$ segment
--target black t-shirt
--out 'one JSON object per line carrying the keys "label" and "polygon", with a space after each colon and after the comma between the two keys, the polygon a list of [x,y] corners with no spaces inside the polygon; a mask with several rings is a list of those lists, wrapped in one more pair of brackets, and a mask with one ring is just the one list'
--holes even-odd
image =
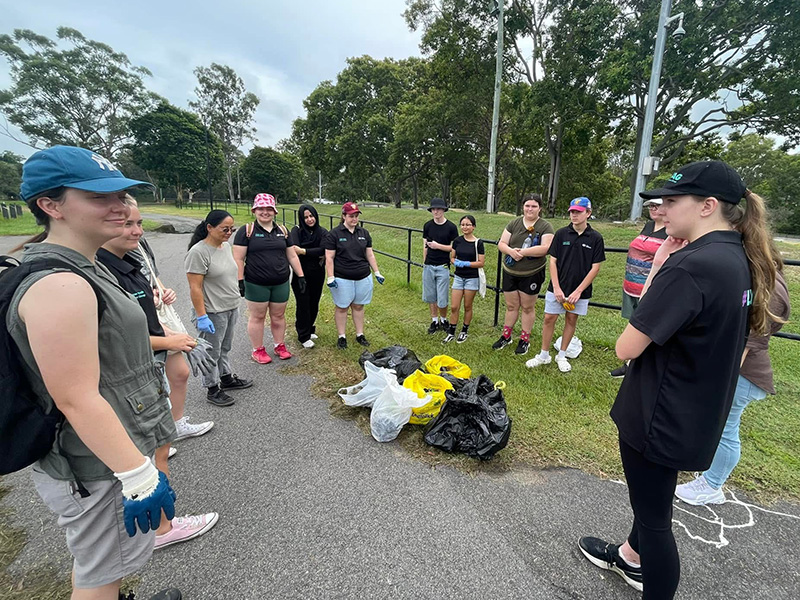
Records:
{"label": "black t-shirt", "polygon": [[166,336],[159,320],[155,307],[153,290],[149,282],[141,272],[141,263],[128,254],[122,259],[101,247],[96,254],[97,260],[107,267],[114,276],[121,288],[133,296],[139,303],[146,316],[150,336]]}
{"label": "black t-shirt", "polygon": [[739,232],[717,231],[707,234],[670,256],[653,280],[631,319],[630,324],[653,340],[638,358],[631,362],[611,412],[622,439],[652,462],[684,471],[701,471],[709,467],[717,447],[731,405],[748,327],[748,313],[752,297],[750,272]]}
{"label": "black t-shirt", "polygon": [[242,227],[237,230],[234,240],[234,246],[247,246],[247,252],[245,260],[244,277],[246,281],[257,285],[268,286],[280,285],[289,279],[289,264],[285,249],[290,245],[284,230],[275,222],[270,233],[259,224],[255,222],[251,236],[247,237],[246,227]]}
{"label": "black t-shirt", "polygon": [[366,249],[372,247],[372,240],[367,230],[357,225],[352,234],[343,223],[331,230],[324,240],[322,245],[327,250],[335,250],[334,265],[334,276],[344,279],[353,280],[360,280],[370,275],[370,268],[366,255]]}
{"label": "black t-shirt", "polygon": [[[470,242],[465,240],[463,235],[453,240],[452,245],[456,259],[474,262],[478,260],[478,255],[485,254],[484,244],[483,240],[477,239],[477,254],[475,241]],[[454,273],[460,277],[465,278],[479,278],[478,269],[469,267],[457,267]]]}
{"label": "black t-shirt", "polygon": [[324,269],[324,262],[325,250],[321,245],[328,233],[326,229],[320,226],[314,228],[313,234],[306,230],[301,229],[299,226],[295,226],[290,233],[289,241],[290,245],[302,247],[307,253],[298,255],[304,274],[311,271]]}
{"label": "black t-shirt", "polygon": [[[566,227],[559,229],[555,234],[547,254],[557,259],[556,268],[560,287],[565,296],[570,295],[578,287],[589,272],[594,264],[605,261],[604,242],[601,234],[588,225],[582,234],[578,234],[571,223]],[[581,294],[581,299],[589,299],[592,295],[591,283]],[[548,291],[553,292],[552,278],[548,286]]]}
{"label": "black t-shirt", "polygon": [[[449,246],[458,235],[458,231],[455,225],[447,219],[443,224],[436,224],[434,220],[430,220],[423,225],[423,238],[429,241],[434,241]],[[450,265],[450,252],[436,249],[428,248],[426,254],[424,264],[429,265]]]}

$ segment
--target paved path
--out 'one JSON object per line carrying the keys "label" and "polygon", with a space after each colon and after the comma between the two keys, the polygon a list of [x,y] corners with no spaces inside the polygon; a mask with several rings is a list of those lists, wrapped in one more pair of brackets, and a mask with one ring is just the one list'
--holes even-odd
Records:
{"label": "paved path", "polygon": [[[282,375],[277,365],[260,366],[249,361],[244,320],[239,323],[233,356],[238,374],[257,379],[252,389],[236,392],[236,405],[220,409],[206,404],[198,381],[192,379],[187,410],[194,420],[214,419],[218,425],[207,436],[178,443],[178,454],[171,462],[180,513],[216,510],[222,515],[216,528],[201,538],[157,552],[141,576],[140,599],[170,584],[182,588],[186,599],[335,598],[583,599],[600,600],[640,598],[618,576],[593,568],[577,551],[577,538],[587,533],[620,541],[629,529],[631,517],[625,485],[589,476],[577,470],[520,470],[507,474],[470,476],[446,467],[433,469],[414,460],[393,443],[379,445],[350,422],[330,416],[327,403],[309,393],[310,378]],[[738,501],[709,509],[676,504],[675,529],[682,560],[682,578],[678,599],[797,599],[800,588],[800,506],[782,503],[765,510]],[[27,531],[29,543],[12,568],[19,573],[38,564],[51,564],[67,574],[71,565],[62,534],[31,488],[27,472],[5,478],[14,488],[0,506],[15,511],[15,522]],[[188,235],[150,234],[164,281],[178,290],[180,315],[189,321],[188,291],[182,267]],[[9,249],[17,240],[0,237],[0,251]]]}

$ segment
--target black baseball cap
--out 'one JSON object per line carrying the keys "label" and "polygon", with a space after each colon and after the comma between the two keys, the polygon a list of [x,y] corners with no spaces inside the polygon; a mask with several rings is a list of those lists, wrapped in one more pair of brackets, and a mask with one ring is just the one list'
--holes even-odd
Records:
{"label": "black baseball cap", "polygon": [[742,179],[734,169],[724,162],[720,161],[699,161],[683,166],[671,175],[666,183],[661,188],[640,192],[640,196],[646,200],[686,194],[707,197],[713,196],[719,200],[732,204],[738,204],[745,194],[747,189]]}

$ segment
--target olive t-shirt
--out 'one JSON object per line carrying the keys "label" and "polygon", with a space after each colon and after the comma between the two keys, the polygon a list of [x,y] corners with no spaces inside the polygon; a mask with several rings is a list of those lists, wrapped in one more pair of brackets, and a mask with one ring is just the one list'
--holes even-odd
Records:
{"label": "olive t-shirt", "polygon": [[[554,234],[554,230],[551,224],[540,217],[534,224],[531,233],[524,225],[522,216],[508,223],[505,229],[511,234],[507,245],[513,248],[521,248],[529,234],[531,235],[531,246],[541,245],[542,237],[547,234]],[[545,267],[547,259],[546,255],[538,257],[532,257],[528,256],[517,262],[512,266],[507,265],[503,259],[503,270],[515,276],[526,277],[539,272]]]}
{"label": "olive t-shirt", "polygon": [[204,242],[200,241],[190,249],[185,259],[185,268],[187,273],[200,274],[204,275],[203,288],[203,293],[206,312],[215,313],[236,309],[240,303],[240,295],[238,287],[238,269],[233,257],[231,245],[225,241],[218,249]]}

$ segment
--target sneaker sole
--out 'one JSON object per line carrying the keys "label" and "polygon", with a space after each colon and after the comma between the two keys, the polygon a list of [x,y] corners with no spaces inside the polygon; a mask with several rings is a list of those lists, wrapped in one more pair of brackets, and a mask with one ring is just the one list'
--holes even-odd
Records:
{"label": "sneaker sole", "polygon": [[180,543],[186,542],[201,536],[206,533],[215,526],[219,519],[219,513],[214,513],[214,517],[206,523],[205,527],[197,531],[191,535],[183,538],[171,541],[158,545],[158,541],[156,539],[156,544],[153,549],[156,550]]}
{"label": "sneaker sole", "polygon": [[617,573],[627,584],[640,592],[643,592],[643,584],[632,579],[623,571],[613,563],[609,563],[590,554],[584,548],[578,544],[579,549],[584,556],[593,564],[599,568]]}
{"label": "sneaker sole", "polygon": [[518,352],[515,350],[514,354],[518,356],[526,355],[528,353],[529,349],[527,349],[523,352]]}
{"label": "sneaker sole", "polygon": [[203,435],[209,431],[214,427],[214,423],[211,421],[209,426],[198,431],[197,432],[181,435],[175,438],[175,442],[186,439],[194,437],[198,437]]}
{"label": "sneaker sole", "polygon": [[[268,364],[272,362],[272,361],[271,357],[269,360],[265,361],[261,361],[252,356],[251,355],[251,360],[256,363],[259,364]],[[230,389],[232,388],[227,388]]]}
{"label": "sneaker sole", "polygon": [[716,499],[702,500],[702,502],[700,498],[696,499],[687,499],[680,496],[676,491],[675,495],[678,499],[687,504],[694,506],[704,506],[710,504],[716,505],[720,505],[726,503],[726,499],[724,497],[720,500],[721,499]]}
{"label": "sneaker sole", "polygon": [[233,405],[235,402],[234,398],[230,400],[232,401],[226,402],[217,402],[207,398],[207,403],[212,404],[210,405],[221,407],[225,407]]}
{"label": "sneaker sole", "polygon": [[238,385],[230,386],[220,385],[220,388],[224,391],[230,390],[234,390],[247,389],[253,386],[253,382],[251,382],[245,385]]}

